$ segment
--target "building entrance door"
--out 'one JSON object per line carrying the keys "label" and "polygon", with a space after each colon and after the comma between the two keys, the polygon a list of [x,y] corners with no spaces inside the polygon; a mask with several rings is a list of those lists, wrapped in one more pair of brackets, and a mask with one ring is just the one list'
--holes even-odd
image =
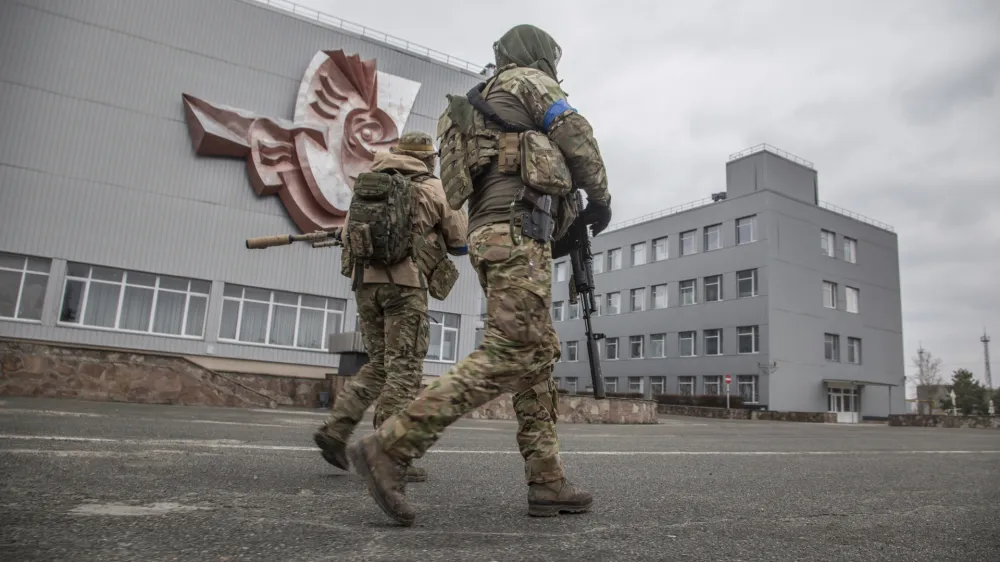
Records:
{"label": "building entrance door", "polygon": [[837,414],[837,423],[859,423],[860,419],[859,394],[857,388],[828,388],[828,411]]}

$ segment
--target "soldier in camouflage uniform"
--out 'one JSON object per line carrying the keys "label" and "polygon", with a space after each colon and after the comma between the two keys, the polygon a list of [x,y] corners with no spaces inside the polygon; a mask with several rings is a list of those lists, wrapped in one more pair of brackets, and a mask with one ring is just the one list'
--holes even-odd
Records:
{"label": "soldier in camouflage uniform", "polygon": [[[369,360],[336,399],[328,420],[313,436],[326,461],[343,470],[350,470],[345,448],[349,438],[369,406],[376,401],[374,422],[376,427],[408,404],[419,390],[423,372],[423,363],[429,345],[428,306],[428,272],[419,258],[425,254],[418,252],[416,257],[391,266],[387,272],[373,266],[364,270],[362,280],[355,293],[362,336]],[[463,211],[454,211],[447,205],[440,181],[429,173],[435,169],[436,155],[430,136],[420,132],[404,134],[397,145],[387,153],[377,153],[371,171],[397,170],[410,177],[416,198],[414,228],[425,240],[421,248],[442,248],[440,259],[447,259],[443,252],[455,255],[467,255],[467,219]],[[407,481],[422,481],[426,479],[426,470],[409,465],[406,474]],[[342,247],[345,265],[342,271],[353,278],[354,268],[350,263],[349,246]]]}
{"label": "soldier in camouflage uniform", "polygon": [[[522,217],[532,207],[519,196],[525,186],[520,176],[499,173],[495,157],[492,167],[476,180],[469,202],[470,258],[487,297],[488,310],[483,343],[444,375],[425,388],[404,410],[386,420],[375,434],[352,444],[347,451],[356,472],[364,477],[368,490],[385,513],[403,525],[412,525],[415,515],[405,498],[404,468],[434,445],[446,427],[468,412],[506,392],[512,392],[518,421],[517,442],[525,462],[529,515],[553,516],[563,512],[579,513],[590,510],[592,495],[567,481],[559,455],[559,444],[555,429],[558,393],[551,375],[560,354],[560,344],[551,319],[551,242],[528,238],[513,216]],[[574,187],[585,191],[589,201],[582,218],[596,235],[610,223],[610,201],[604,164],[589,123],[569,105],[555,75],[561,49],[545,31],[526,25],[513,28],[495,44],[497,75],[485,85],[485,100],[502,119],[544,133],[562,152]]]}

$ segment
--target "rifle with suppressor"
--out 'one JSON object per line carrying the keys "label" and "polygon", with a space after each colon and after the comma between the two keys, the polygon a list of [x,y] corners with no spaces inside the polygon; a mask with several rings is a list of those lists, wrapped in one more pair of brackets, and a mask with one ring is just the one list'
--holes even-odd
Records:
{"label": "rifle with suppressor", "polygon": [[581,192],[577,190],[574,194],[578,216],[563,237],[552,245],[553,259],[569,254],[572,271],[569,283],[569,303],[574,306],[582,296],[581,310],[585,325],[585,333],[587,340],[587,350],[595,399],[605,399],[605,385],[599,355],[598,341],[605,338],[604,333],[593,333],[591,321],[591,313],[596,311],[595,282],[592,268],[593,258]]}
{"label": "rifle with suppressor", "polygon": [[245,240],[247,249],[262,249],[275,246],[288,245],[298,241],[312,241],[312,247],[316,248],[342,245],[340,240],[341,228],[336,228],[331,231],[316,231],[304,234],[291,234],[260,237]]}

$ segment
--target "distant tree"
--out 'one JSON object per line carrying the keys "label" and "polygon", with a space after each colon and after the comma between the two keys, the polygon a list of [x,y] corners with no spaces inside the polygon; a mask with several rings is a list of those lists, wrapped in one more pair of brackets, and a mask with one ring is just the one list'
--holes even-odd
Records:
{"label": "distant tree", "polygon": [[[946,388],[950,391],[954,389],[955,397],[955,407],[964,415],[988,415],[988,390],[975,379],[973,373],[965,369],[959,369],[953,372],[952,383]],[[952,401],[950,395],[941,400],[941,408],[950,411],[952,407]]]}
{"label": "distant tree", "polygon": [[942,361],[940,358],[934,357],[932,353],[924,349],[921,345],[917,351],[917,355],[913,359],[913,363],[916,368],[916,373],[912,378],[916,380],[917,384],[923,386],[929,386],[942,384],[942,379],[940,373],[940,368]]}

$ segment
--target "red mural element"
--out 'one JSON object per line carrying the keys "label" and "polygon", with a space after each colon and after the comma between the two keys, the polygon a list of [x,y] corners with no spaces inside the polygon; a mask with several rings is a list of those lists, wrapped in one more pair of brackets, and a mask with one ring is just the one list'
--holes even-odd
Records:
{"label": "red mural element", "polygon": [[396,123],[378,104],[378,78],[374,59],[363,61],[356,55],[348,57],[340,50],[319,52],[306,72],[300,87],[293,121],[262,116],[245,110],[210,103],[186,93],[182,95],[187,125],[195,153],[202,156],[245,158],[250,182],[255,192],[261,196],[278,195],[293,221],[302,232],[333,229],[342,225],[350,200],[350,189],[358,174],[369,170],[376,151],[386,151],[398,142],[399,132]]}

